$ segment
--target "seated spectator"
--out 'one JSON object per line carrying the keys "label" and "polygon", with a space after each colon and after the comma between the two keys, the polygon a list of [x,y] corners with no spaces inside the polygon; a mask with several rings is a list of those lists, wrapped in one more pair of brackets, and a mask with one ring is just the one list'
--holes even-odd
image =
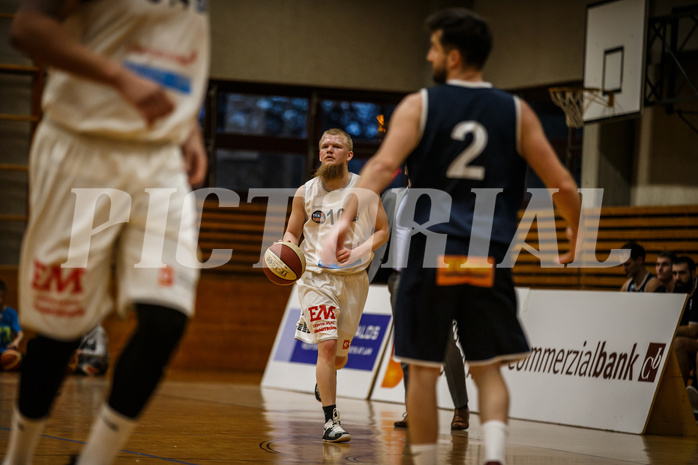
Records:
{"label": "seated spectator", "polygon": [[653,292],[659,284],[657,278],[646,270],[645,263],[645,259],[646,255],[645,250],[642,246],[631,241],[620,248],[625,249],[630,249],[631,252],[630,257],[626,262],[622,264],[623,269],[626,275],[629,279],[621,286],[621,292]]}
{"label": "seated spectator", "polygon": [[108,339],[104,329],[100,324],[84,336],[76,352],[77,358],[77,366],[75,370],[75,374],[83,374],[89,376],[98,376],[106,374],[109,364]]}
{"label": "seated spectator", "polygon": [[689,294],[689,296],[673,342],[673,346],[679,365],[684,382],[688,383],[689,376],[698,352],[698,309],[696,269],[695,263],[690,257],[680,256],[673,262],[674,288],[673,293]]}
{"label": "seated spectator", "polygon": [[672,267],[677,257],[674,253],[668,252],[663,252],[658,255],[656,266],[656,273],[659,284],[653,292],[660,293],[672,293],[674,288],[673,271]]}
{"label": "seated spectator", "polygon": [[18,350],[19,344],[22,340],[24,335],[19,323],[17,312],[13,309],[5,305],[5,299],[7,288],[6,283],[0,280],[0,354],[8,349]]}

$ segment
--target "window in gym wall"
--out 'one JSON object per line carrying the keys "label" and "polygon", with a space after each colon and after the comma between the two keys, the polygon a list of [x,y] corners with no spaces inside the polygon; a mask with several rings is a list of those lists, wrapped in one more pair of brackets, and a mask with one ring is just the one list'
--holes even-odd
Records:
{"label": "window in gym wall", "polygon": [[287,188],[298,187],[310,177],[318,164],[318,142],[323,131],[333,127],[344,128],[354,139],[354,158],[363,161],[376,153],[382,136],[377,115],[389,118],[397,104],[404,95],[397,93],[356,91],[300,86],[286,86],[211,80],[206,108],[205,131],[211,152],[209,185],[233,189],[242,194],[249,188]]}
{"label": "window in gym wall", "polygon": [[344,130],[351,135],[354,141],[366,141],[379,142],[382,136],[379,129],[378,115],[384,115],[387,120],[394,110],[396,106],[395,104],[382,104],[367,102],[340,100],[323,100],[321,104],[321,121],[322,131],[332,128],[339,128]]}
{"label": "window in gym wall", "polygon": [[305,156],[301,154],[267,152],[248,150],[231,150],[218,148],[216,152],[216,163],[217,169],[216,186],[236,190],[246,190],[252,188],[296,188],[305,182]]}
{"label": "window in gym wall", "polygon": [[307,127],[308,99],[296,97],[252,95],[236,93],[226,93],[219,96],[218,105],[217,131],[225,133],[282,137],[307,137]]}

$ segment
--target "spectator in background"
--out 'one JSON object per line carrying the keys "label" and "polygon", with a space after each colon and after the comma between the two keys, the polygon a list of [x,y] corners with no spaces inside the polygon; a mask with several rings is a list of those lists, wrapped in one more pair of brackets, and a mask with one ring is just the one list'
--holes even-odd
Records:
{"label": "spectator in background", "polygon": [[654,292],[659,293],[672,293],[674,288],[673,272],[672,268],[677,256],[671,252],[661,252],[658,256],[656,264],[656,276],[659,283]]}
{"label": "spectator in background", "polygon": [[684,382],[687,384],[692,367],[695,362],[698,351],[698,309],[696,269],[695,263],[690,257],[682,256],[676,259],[673,264],[674,288],[673,293],[680,293],[689,295],[683,315],[676,332],[676,336],[673,342],[673,346],[679,365]]}
{"label": "spectator in background", "polygon": [[20,326],[17,311],[5,305],[5,299],[7,287],[4,281],[0,281],[0,354],[8,349],[18,350],[19,344],[22,341],[24,334]]}
{"label": "spectator in background", "polygon": [[106,332],[100,323],[92,330],[84,336],[76,353],[77,363],[75,373],[90,376],[95,376],[104,375],[108,369],[109,363],[108,338]]}
{"label": "spectator in background", "polygon": [[645,259],[646,255],[645,250],[642,246],[634,242],[629,242],[622,246],[622,249],[630,249],[631,254],[629,259],[622,265],[624,272],[629,279],[622,285],[621,292],[653,292],[659,284],[657,278],[646,270],[645,263]]}

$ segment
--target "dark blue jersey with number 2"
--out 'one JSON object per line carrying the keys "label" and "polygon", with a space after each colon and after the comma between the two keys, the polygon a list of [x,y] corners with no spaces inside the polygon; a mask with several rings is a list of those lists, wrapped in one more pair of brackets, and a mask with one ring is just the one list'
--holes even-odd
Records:
{"label": "dark blue jersey with number 2", "polygon": [[[474,234],[478,236],[488,235],[495,250],[508,249],[517,229],[517,213],[522,204],[525,187],[526,163],[519,153],[520,109],[518,98],[484,83],[477,84],[460,81],[448,81],[450,83],[423,90],[423,132],[420,143],[407,159],[408,173],[414,189],[439,189],[451,197],[450,221],[432,225],[429,230],[448,235],[450,239],[462,239],[461,243],[468,243],[472,235],[476,196],[494,198],[494,214],[480,215]],[[428,196],[421,196],[416,206],[415,221],[420,224],[426,223],[433,208],[445,208],[445,205],[432,205]]]}

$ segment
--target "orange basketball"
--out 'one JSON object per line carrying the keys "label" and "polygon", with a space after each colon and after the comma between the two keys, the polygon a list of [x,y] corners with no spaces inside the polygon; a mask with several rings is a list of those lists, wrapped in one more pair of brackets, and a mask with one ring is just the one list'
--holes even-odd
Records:
{"label": "orange basketball", "polygon": [[4,371],[17,371],[21,367],[22,359],[22,354],[16,350],[10,349],[6,349],[0,356],[0,365]]}
{"label": "orange basketball", "polygon": [[300,248],[289,242],[278,242],[269,247],[264,255],[264,271],[269,280],[278,285],[288,285],[292,284],[299,279],[305,270],[306,264],[304,255]]}

